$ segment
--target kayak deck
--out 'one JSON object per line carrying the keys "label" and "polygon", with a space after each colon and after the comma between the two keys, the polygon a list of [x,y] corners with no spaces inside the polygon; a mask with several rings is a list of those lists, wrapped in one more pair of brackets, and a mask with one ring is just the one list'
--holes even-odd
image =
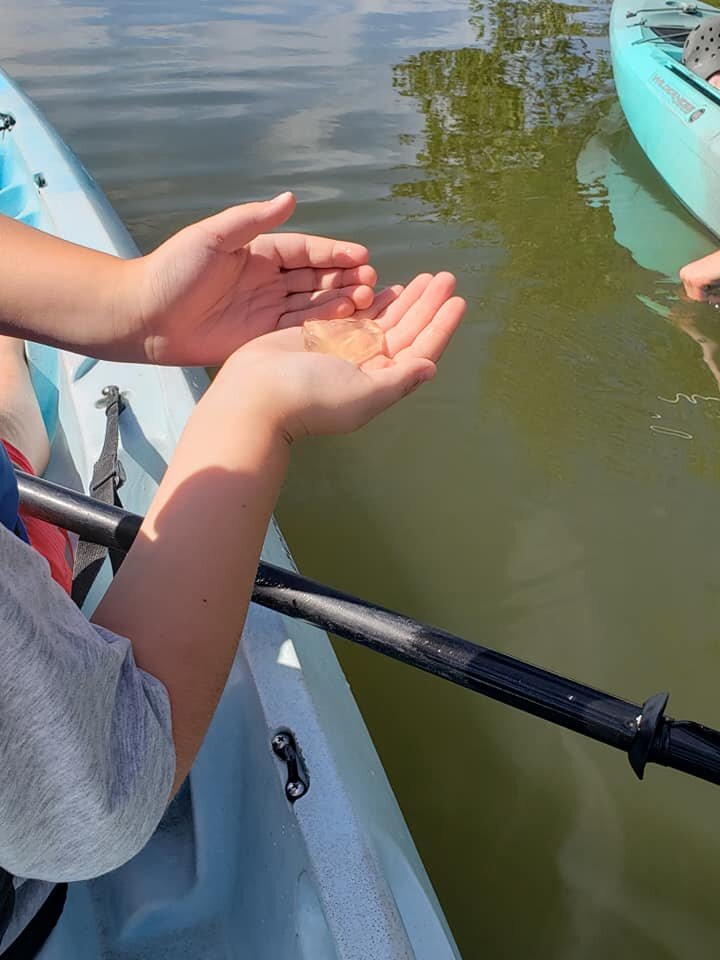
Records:
{"label": "kayak deck", "polygon": [[[100,958],[255,958],[271,960],[446,960],[459,955],[356,705],[325,633],[252,605],[227,686],[192,772],[147,847],[123,868],[93,881],[71,884],[66,911],[42,953],[43,960],[96,960]],[[104,386],[118,384],[127,404],[120,421],[120,456],[128,478],[120,493],[127,510],[145,513],[184,425],[207,382],[205,371],[114,363],[27,344],[33,379],[53,441],[48,479],[87,491],[93,464],[102,445],[105,416],[97,404]],[[0,211],[73,241],[123,256],[136,256],[137,250],[111,207],[79,162],[15,85],[0,71],[0,110],[17,122],[0,136]],[[270,741],[280,731],[289,731],[297,743],[310,784],[307,794],[292,804],[284,794],[288,769],[273,752]],[[287,567],[292,562],[275,523],[270,524],[262,558]],[[91,610],[110,580],[107,563],[85,604]]]}
{"label": "kayak deck", "polygon": [[41,218],[37,183],[26,168],[10,134],[15,122],[12,114],[0,115],[0,180],[0,213],[6,216],[36,227],[40,226]]}

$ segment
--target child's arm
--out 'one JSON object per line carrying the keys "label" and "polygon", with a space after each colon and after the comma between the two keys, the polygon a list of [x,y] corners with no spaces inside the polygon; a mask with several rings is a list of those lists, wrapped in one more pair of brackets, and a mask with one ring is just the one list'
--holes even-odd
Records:
{"label": "child's arm", "polygon": [[164,683],[170,697],[177,766],[175,788],[183,781],[202,741],[230,669],[245,618],[263,539],[285,473],[291,441],[308,435],[355,430],[435,374],[435,365],[461,318],[465,303],[452,295],[455,280],[448,274],[418,278],[377,318],[385,327],[390,359],[378,357],[359,368],[335,357],[302,351],[302,330],[295,328],[274,332],[242,348],[226,363],[193,414],[134,545],[95,614],[93,621],[131,639],[137,664]]}
{"label": "child's arm", "polygon": [[94,356],[130,361],[195,365],[219,364],[242,344],[277,327],[301,322],[308,316],[346,316],[372,303],[376,273],[367,263],[368,251],[360,245],[298,234],[262,234],[283,224],[291,215],[296,204],[291,194],[284,194],[272,201],[236,206],[183,229],[147,256],[125,260],[72,244],[0,215],[0,334],[44,342]]}
{"label": "child's arm", "polygon": [[288,462],[289,444],[271,421],[249,401],[241,399],[248,389],[240,380],[233,388],[237,396],[230,401],[213,388],[200,403],[184,433],[136,541],[95,614],[92,621],[131,639],[137,665],[164,683],[170,698],[176,758],[175,791],[185,777],[202,741],[229,672],[243,626],[263,539]]}

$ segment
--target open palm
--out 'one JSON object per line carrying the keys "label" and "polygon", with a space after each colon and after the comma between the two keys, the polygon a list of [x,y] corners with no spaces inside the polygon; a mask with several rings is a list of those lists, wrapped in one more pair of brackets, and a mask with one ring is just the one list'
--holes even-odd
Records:
{"label": "open palm", "polygon": [[276,331],[260,338],[237,351],[220,377],[245,383],[247,391],[266,396],[266,406],[275,408],[287,434],[293,438],[328,433],[349,432],[360,427],[435,375],[435,366],[460,322],[465,308],[464,299],[453,295],[455,279],[449,272],[436,275],[420,275],[405,288],[395,286],[377,296],[371,306],[356,315],[373,319],[384,329],[388,355],[378,355],[359,366],[331,355],[304,351],[302,329],[294,327]]}
{"label": "open palm", "polygon": [[310,317],[348,316],[372,303],[376,272],[367,263],[368,251],[358,244],[294,233],[264,234],[287,220],[296,205],[292,194],[284,194],[272,201],[231,208],[182,230],[149,255],[136,262],[143,268],[138,285],[140,331],[147,359],[152,362],[197,365],[221,364],[238,346],[275,329],[298,324]]}

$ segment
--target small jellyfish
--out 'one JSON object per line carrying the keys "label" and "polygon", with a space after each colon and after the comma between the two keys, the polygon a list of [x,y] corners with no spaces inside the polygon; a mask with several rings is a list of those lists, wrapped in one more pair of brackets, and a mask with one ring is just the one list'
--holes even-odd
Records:
{"label": "small jellyfish", "polygon": [[379,354],[387,354],[383,330],[373,320],[346,318],[338,318],[327,320],[306,320],[303,326],[305,350],[315,352],[330,354],[359,365]]}

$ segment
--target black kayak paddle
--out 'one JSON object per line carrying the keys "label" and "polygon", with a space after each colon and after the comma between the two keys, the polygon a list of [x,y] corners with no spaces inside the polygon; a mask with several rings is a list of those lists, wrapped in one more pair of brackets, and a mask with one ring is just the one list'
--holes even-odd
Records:
{"label": "black kayak paddle", "polygon": [[[658,763],[720,785],[720,731],[689,721],[676,721],[665,715],[668,693],[653,695],[640,706],[456,636],[303,577],[293,571],[260,562],[252,596],[254,602],[291,617],[302,619],[328,632],[625,752],[635,773],[642,780],[646,763]],[[23,510],[80,535],[83,539],[127,553],[139,530],[143,517],[17,470],[16,474]]]}

